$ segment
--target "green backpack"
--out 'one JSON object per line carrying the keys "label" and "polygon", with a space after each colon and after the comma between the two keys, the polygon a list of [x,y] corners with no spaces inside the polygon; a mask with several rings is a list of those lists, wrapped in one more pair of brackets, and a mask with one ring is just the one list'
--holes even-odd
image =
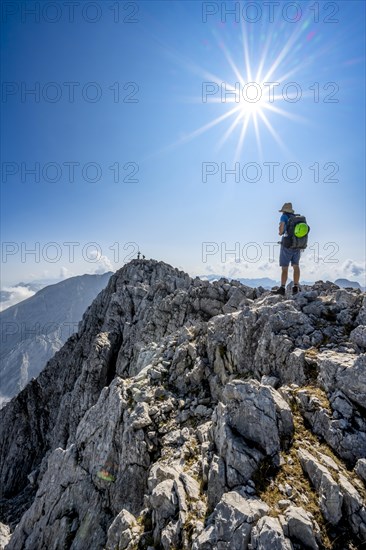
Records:
{"label": "green backpack", "polygon": [[286,214],[290,217],[287,223],[287,236],[283,238],[282,242],[285,247],[293,249],[298,249],[302,250],[306,248],[308,243],[308,235],[311,227],[307,223],[305,216],[297,214]]}

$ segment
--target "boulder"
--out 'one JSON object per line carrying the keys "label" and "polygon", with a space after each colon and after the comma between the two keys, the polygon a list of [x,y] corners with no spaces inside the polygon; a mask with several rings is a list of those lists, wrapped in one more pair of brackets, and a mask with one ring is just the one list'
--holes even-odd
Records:
{"label": "boulder", "polygon": [[289,406],[275,389],[269,386],[265,386],[255,381],[248,382],[237,380],[227,384],[224,391],[223,397],[226,404],[226,416],[228,425],[235,430],[246,440],[252,442],[260,447],[265,454],[273,457],[274,464],[279,465],[279,453],[282,446],[290,443],[294,428],[291,410]]}
{"label": "boulder", "polygon": [[337,525],[342,517],[342,510],[343,496],[340,488],[326,467],[320,464],[315,457],[305,450],[298,450],[297,452],[304,472],[308,475],[319,496],[321,510],[326,520],[330,522],[333,525]]}
{"label": "boulder", "polygon": [[265,516],[260,519],[252,530],[251,537],[251,546],[252,550],[292,550],[293,547],[289,539],[284,536],[280,522],[275,517]]}
{"label": "boulder", "polygon": [[267,513],[269,509],[267,505],[259,499],[255,498],[247,498],[235,490],[224,494],[214,511],[205,530],[193,541],[192,550],[198,550],[202,548],[240,550],[248,548],[251,532],[253,525],[259,518]]}
{"label": "boulder", "polygon": [[363,458],[358,460],[355,467],[355,471],[364,482],[366,483],[366,458]]}
{"label": "boulder", "polygon": [[135,546],[140,530],[135,517],[126,510],[122,510],[115,518],[108,530],[107,541],[105,548],[107,550],[132,550]]}
{"label": "boulder", "polygon": [[290,538],[293,543],[301,544],[299,546],[305,550],[318,550],[319,547],[314,534],[314,526],[311,519],[305,510],[301,507],[290,506],[285,512],[285,517],[283,527],[285,535]]}

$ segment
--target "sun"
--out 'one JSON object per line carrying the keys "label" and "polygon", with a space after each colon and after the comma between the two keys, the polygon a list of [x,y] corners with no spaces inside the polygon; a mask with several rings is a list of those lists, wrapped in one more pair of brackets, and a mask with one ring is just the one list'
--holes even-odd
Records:
{"label": "sun", "polygon": [[269,103],[266,98],[268,91],[263,83],[250,82],[243,86],[239,101],[240,109],[238,110],[238,114],[244,121],[246,117],[253,117],[258,116],[263,117],[265,110],[272,106],[267,104]]}
{"label": "sun", "polygon": [[[203,77],[202,85],[207,84],[212,92],[203,100],[203,89],[200,98],[194,98],[193,102],[213,103],[220,104],[220,114],[202,126],[185,135],[177,142],[170,145],[169,149],[196,138],[221,123],[229,124],[217,142],[217,151],[221,149],[229,138],[236,140],[234,148],[234,161],[242,160],[244,143],[250,129],[254,134],[258,155],[263,158],[262,139],[268,133],[286,155],[290,155],[289,148],[282,140],[277,130],[279,117],[285,117],[295,122],[307,123],[307,120],[287,109],[280,87],[274,86],[293,77],[302,66],[297,63],[289,63],[292,54],[296,49],[296,45],[307,26],[297,27],[288,37],[280,49],[273,28],[267,32],[265,42],[258,48],[248,44],[249,31],[243,23],[241,27],[241,47],[235,49],[235,58],[221,38],[217,40],[219,49],[224,56],[228,65],[225,71],[229,77],[225,79],[220,75],[214,74],[192,62],[187,65],[193,72]],[[277,55],[273,55],[273,40],[276,44]]]}
{"label": "sun", "polygon": [[242,113],[243,117],[248,116],[253,116],[258,114],[261,113],[264,107],[261,100],[257,102],[255,102],[243,103],[241,111],[242,111]]}

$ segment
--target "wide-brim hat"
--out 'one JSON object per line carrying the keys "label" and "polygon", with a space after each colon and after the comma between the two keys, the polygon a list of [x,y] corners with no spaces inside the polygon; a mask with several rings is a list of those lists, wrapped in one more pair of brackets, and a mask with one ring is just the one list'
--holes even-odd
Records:
{"label": "wide-brim hat", "polygon": [[292,207],[292,203],[290,201],[289,203],[285,203],[279,211],[279,212],[290,213],[294,213],[294,211]]}

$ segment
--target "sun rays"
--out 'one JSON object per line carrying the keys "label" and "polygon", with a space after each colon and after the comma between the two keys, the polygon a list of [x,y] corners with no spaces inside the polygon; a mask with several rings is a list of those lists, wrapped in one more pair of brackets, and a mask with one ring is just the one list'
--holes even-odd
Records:
{"label": "sun rays", "polygon": [[[268,64],[268,52],[271,42],[271,35],[268,34],[256,67],[253,61],[244,24],[241,28],[242,41],[242,50],[239,56],[243,66],[233,60],[233,55],[224,42],[220,39],[219,46],[233,74],[233,81],[224,83],[224,79],[217,78],[209,82],[203,82],[202,95],[203,102],[221,103],[223,107],[230,106],[225,115],[221,115],[215,118],[210,122],[185,137],[185,141],[192,139],[228,119],[229,124],[217,144],[218,152],[235,133],[237,138],[234,156],[234,161],[238,161],[242,156],[246,138],[251,128],[254,132],[258,154],[262,157],[262,146],[261,135],[267,131],[280,148],[288,155],[288,150],[275,127],[275,123],[271,119],[272,115],[282,116],[295,122],[305,122],[302,118],[277,105],[289,99],[280,89],[281,81],[295,74],[298,68],[287,69],[281,77],[276,76],[287,58],[301,31],[294,31],[273,61]],[[212,85],[212,92],[208,94],[206,89],[208,85]]]}
{"label": "sun rays", "polygon": [[307,49],[310,20],[303,20],[290,27],[281,21],[272,25],[252,26],[243,21],[234,27],[222,25],[211,29],[210,50],[211,56],[204,65],[183,56],[176,50],[167,49],[167,53],[181,69],[194,75],[200,80],[201,94],[193,96],[182,95],[179,99],[182,104],[199,104],[204,108],[210,103],[210,109],[201,109],[199,113],[201,125],[194,127],[194,123],[187,121],[188,128],[182,129],[179,139],[152,153],[150,157],[170,152],[219,128],[221,130],[212,150],[217,154],[229,143],[233,162],[244,161],[250,156],[257,155],[261,161],[270,146],[271,153],[277,148],[286,157],[293,155],[285,133],[292,128],[284,123],[303,124],[313,124],[312,120],[299,114],[304,110],[293,105],[299,101],[310,100],[314,97],[310,70],[315,57],[324,57],[331,45],[318,47],[315,53],[309,54]]}

